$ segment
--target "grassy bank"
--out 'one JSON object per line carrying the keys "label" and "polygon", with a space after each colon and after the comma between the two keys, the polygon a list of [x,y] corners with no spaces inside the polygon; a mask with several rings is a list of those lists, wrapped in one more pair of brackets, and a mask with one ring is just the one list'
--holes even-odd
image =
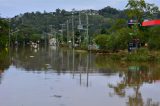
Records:
{"label": "grassy bank", "polygon": [[160,51],[151,51],[146,48],[141,48],[137,50],[129,53],[127,50],[115,52],[114,53],[107,51],[99,50],[101,51],[92,51],[95,53],[98,55],[104,54],[102,55],[107,55],[107,56],[110,60],[114,60],[127,61],[132,62],[130,61],[141,62],[160,62]]}

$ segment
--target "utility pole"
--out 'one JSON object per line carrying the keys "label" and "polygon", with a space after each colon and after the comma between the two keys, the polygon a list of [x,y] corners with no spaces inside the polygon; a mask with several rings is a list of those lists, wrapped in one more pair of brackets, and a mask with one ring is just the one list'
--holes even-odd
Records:
{"label": "utility pole", "polygon": [[58,42],[57,32],[55,30],[54,35],[55,33],[56,42],[56,46],[59,46],[59,40]]}
{"label": "utility pole", "polygon": [[[49,25],[51,30],[51,34],[53,34],[53,26],[55,25]],[[50,37],[51,39],[51,36]]]}
{"label": "utility pole", "polygon": [[89,31],[88,30],[89,24],[88,19],[89,21],[88,14],[87,12],[86,14],[86,32],[87,42],[87,46],[88,46],[90,42],[88,41],[90,41],[89,36]]}
{"label": "utility pole", "polygon": [[9,31],[8,29],[9,33],[8,32],[9,36],[8,34],[9,38],[9,49],[10,47],[10,43],[11,39],[10,35],[11,31],[10,27],[11,29],[10,24],[11,20],[9,18]]}
{"label": "utility pole", "polygon": [[67,20],[67,45],[69,42],[69,20]]}
{"label": "utility pole", "polygon": [[81,46],[81,31],[83,28],[81,21],[81,14],[79,10],[79,23],[78,27],[80,36],[79,37],[79,43]]}
{"label": "utility pole", "polygon": [[62,33],[61,31],[62,35],[62,45],[64,41],[64,36],[63,31],[64,33],[64,28],[65,24],[60,24],[62,29]]}
{"label": "utility pole", "polygon": [[23,21],[22,15],[21,17],[21,24],[23,25],[24,24]]}
{"label": "utility pole", "polygon": [[87,80],[86,86],[88,87],[89,83],[88,84],[89,78],[89,53],[87,56],[87,61],[86,66],[87,64],[86,68]]}
{"label": "utility pole", "polygon": [[54,32],[54,36],[56,40],[56,46],[59,46],[59,41],[57,36],[57,32],[55,28]]}
{"label": "utility pole", "polygon": [[75,74],[75,49],[73,47],[72,54],[72,66],[73,78],[74,80]]}
{"label": "utility pole", "polygon": [[74,25],[74,8],[72,11],[72,45],[73,49],[75,45],[75,38]]}
{"label": "utility pole", "polygon": [[82,27],[81,18],[81,14],[79,10],[79,27],[78,25],[79,33],[81,31]]}
{"label": "utility pole", "polygon": [[45,42],[45,48],[46,50],[47,42],[47,33],[43,31],[44,41],[45,39],[44,44]]}

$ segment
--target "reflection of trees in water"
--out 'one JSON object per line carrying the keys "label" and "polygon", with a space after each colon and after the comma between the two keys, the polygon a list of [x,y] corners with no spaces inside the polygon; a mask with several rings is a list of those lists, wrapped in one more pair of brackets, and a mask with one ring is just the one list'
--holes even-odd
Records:
{"label": "reflection of trees in water", "polygon": [[69,71],[71,72],[73,71],[78,72],[80,71],[85,72],[85,68],[87,65],[87,55],[89,54],[83,53],[79,53],[73,50],[69,50],[57,49],[53,50],[49,49],[40,48],[39,51],[35,52],[30,49],[22,48],[20,50],[20,48],[16,51],[17,50],[13,50],[12,54],[13,60],[13,66],[14,64],[17,68],[21,68],[26,70],[27,71],[42,71],[53,70],[59,73],[65,73]]}
{"label": "reflection of trees in water", "polygon": [[158,101],[157,103],[152,101],[152,99],[147,99],[144,103],[144,100],[143,100],[141,92],[139,92],[140,86],[135,87],[133,88],[135,93],[135,94],[132,95],[128,97],[128,100],[127,105],[130,106],[159,106],[159,105]]}
{"label": "reflection of trees in water", "polygon": [[46,54],[43,53],[44,49],[40,50],[43,52],[37,52],[31,49],[25,48],[21,49],[14,49],[12,53],[12,61],[13,65],[17,67],[17,68],[21,68],[29,71],[31,70],[35,71],[33,70],[42,70],[42,68],[46,68],[44,66],[44,64],[48,64],[46,63],[44,63],[44,58]]}
{"label": "reflection of trees in water", "polygon": [[148,83],[152,83],[156,81],[156,80],[160,80],[160,72],[158,67],[155,68],[157,69],[152,69],[156,66],[148,67],[148,63],[147,65],[143,65],[140,67],[134,67],[139,70],[134,71],[132,66],[130,71],[126,67],[131,64],[128,64],[116,62],[112,62],[108,60],[103,56],[98,56],[93,54],[81,53],[80,53],[75,50],[70,50],[60,49],[58,48],[53,50],[51,49],[40,48],[40,49],[36,51],[29,49],[24,48],[20,48],[16,51],[13,50],[12,54],[13,60],[13,65],[14,65],[19,68],[25,69],[27,71],[37,71],[42,72],[50,70],[59,74],[68,72],[73,73],[73,79],[75,76],[75,74],[79,74],[80,80],[80,85],[83,84],[82,78],[82,74],[88,74],[85,76],[87,76],[85,85],[87,86],[90,84],[88,83],[89,77],[89,73],[98,72],[102,73],[104,75],[109,76],[107,75],[112,75],[115,73],[120,73],[119,76],[123,79],[115,86],[111,84],[110,83],[109,87],[114,89],[115,94],[120,96],[121,97],[125,97],[126,95],[126,89],[129,88],[133,88],[134,90],[134,95],[129,96],[128,99],[127,105],[132,106],[144,106],[142,105],[149,106],[157,106],[157,103],[151,102],[153,101],[149,99],[144,103],[141,93],[139,90],[141,86],[144,82]]}
{"label": "reflection of trees in water", "polygon": [[[74,78],[78,76],[80,80],[80,84],[88,86],[89,74],[90,73],[97,72],[97,70],[94,66],[94,61],[91,60],[94,60],[94,55],[93,55],[90,53],[83,52],[72,49],[68,50],[58,48],[53,50],[49,48],[50,49],[41,48],[35,52],[35,51],[29,48],[20,48],[16,49],[13,49],[12,56],[13,60],[12,62],[15,67],[20,68],[23,70],[32,72],[36,71],[37,72],[56,72],[57,74],[68,73],[68,72],[72,74],[73,74],[73,78]],[[84,74],[86,78],[86,82],[85,80],[84,83],[82,78]]]}
{"label": "reflection of trees in water", "polygon": [[[141,93],[140,91],[139,93],[139,90],[141,86],[144,82],[148,83],[152,83],[156,81],[156,80],[160,80],[160,74],[159,71],[154,71],[149,70],[149,67],[141,66],[142,67],[136,66],[132,66],[128,68],[128,71],[123,73],[124,74],[119,76],[122,77],[122,80],[115,86],[111,84],[109,84],[109,87],[114,89],[115,94],[121,96],[119,97],[124,97],[126,96],[126,92],[127,88],[133,88],[134,92],[134,95],[129,96],[128,99],[127,105],[130,106],[159,106],[159,103],[155,103],[151,100],[153,99],[148,99],[146,103],[144,103]],[[158,75],[159,77],[157,77],[157,73]],[[156,79],[155,77],[154,75],[156,75]]]}
{"label": "reflection of trees in water", "polygon": [[[16,51],[17,50],[13,50],[12,55],[13,59],[13,63],[17,68],[21,68],[26,70],[27,71],[42,71],[53,70],[59,73],[63,73],[75,71],[77,73],[81,72],[82,73],[86,73],[87,62],[89,62],[89,71],[90,73],[95,72],[103,73],[105,75],[113,75],[113,73],[117,73],[117,67],[116,69],[113,63],[111,63],[107,65],[109,67],[105,67],[104,68],[102,64],[104,64],[104,66],[106,66],[106,63],[105,58],[98,56],[97,56],[94,54],[89,54],[84,52],[80,52],[76,50],[70,50],[60,49],[58,48],[53,50],[51,49],[40,48],[36,53],[35,51],[28,48],[20,48]],[[89,59],[88,57],[89,55]]]}
{"label": "reflection of trees in water", "polygon": [[112,75],[118,72],[119,71],[126,71],[127,69],[126,68],[127,64],[125,64],[122,62],[117,61],[113,61],[110,57],[110,55],[103,55],[99,54],[101,55],[96,55],[95,60],[95,64],[97,68],[98,68],[100,73],[103,73],[108,76],[108,75]]}
{"label": "reflection of trees in water", "polygon": [[138,93],[135,97],[134,95],[129,97],[129,99],[127,103],[128,106],[159,106],[159,103],[157,102],[153,102],[152,99],[147,99],[147,100],[145,103],[142,98],[141,93]]}
{"label": "reflection of trees in water", "polygon": [[9,57],[8,52],[7,50],[0,50],[0,84],[3,76],[4,71],[8,69],[10,65],[10,61]]}

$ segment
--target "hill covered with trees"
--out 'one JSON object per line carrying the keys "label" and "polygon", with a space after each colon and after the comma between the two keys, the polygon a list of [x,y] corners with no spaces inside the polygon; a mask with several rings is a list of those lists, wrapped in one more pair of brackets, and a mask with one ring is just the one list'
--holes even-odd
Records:
{"label": "hill covered with trees", "polygon": [[[63,39],[65,43],[67,39],[67,20],[68,22],[68,29],[69,37],[68,39],[72,40],[72,35],[73,27],[72,20],[73,18],[74,25],[75,39],[78,39],[81,35],[81,40],[84,40],[85,38],[87,26],[89,27],[89,36],[93,38],[96,35],[102,33],[107,33],[109,30],[115,23],[117,19],[121,20],[121,24],[123,24],[123,26],[127,26],[127,16],[124,11],[118,10],[114,8],[108,6],[100,10],[85,10],[79,11],[73,10],[75,11],[69,11],[57,9],[55,10],[57,11],[48,13],[44,11],[43,13],[36,11],[38,12],[27,13],[21,14],[16,16],[11,19],[11,29],[14,31],[19,28],[19,32],[13,35],[12,38],[13,42],[17,37],[18,42],[24,41],[24,39],[27,41],[32,40],[34,41],[40,39],[44,39],[47,32],[48,35],[48,33],[54,36],[56,31],[58,38],[62,40],[62,30],[63,32]],[[83,29],[78,29],[79,24],[83,25]],[[88,17],[88,26],[87,23],[87,15]]]}
{"label": "hill covered with trees", "polygon": [[[145,31],[140,28],[140,29],[136,26],[133,28],[128,28],[128,20],[130,19],[137,20],[141,22],[146,19],[160,19],[160,12],[158,9],[158,7],[153,4],[149,4],[142,0],[139,2],[136,0],[129,0],[125,10],[118,10],[114,8],[108,6],[102,9],[98,10],[84,10],[78,11],[74,9],[71,11],[67,11],[63,9],[56,9],[55,12],[51,12],[47,13],[45,10],[43,13],[38,11],[36,12],[26,13],[18,15],[12,18],[9,24],[11,29],[11,44],[14,44],[16,40],[20,44],[27,43],[31,41],[41,41],[43,44],[47,40],[52,37],[56,37],[60,43],[68,43],[68,41],[73,41],[74,38],[75,43],[81,43],[82,47],[84,45],[95,43],[102,49],[109,49],[113,50],[120,49],[126,49],[128,45],[126,44],[135,37],[141,40],[141,42],[153,43],[149,35],[157,34],[159,32],[153,32],[152,28],[158,31],[159,27],[149,28],[145,28]],[[155,44],[149,47],[154,47]],[[73,32],[75,36],[73,39]],[[8,33],[5,30],[4,32]]]}

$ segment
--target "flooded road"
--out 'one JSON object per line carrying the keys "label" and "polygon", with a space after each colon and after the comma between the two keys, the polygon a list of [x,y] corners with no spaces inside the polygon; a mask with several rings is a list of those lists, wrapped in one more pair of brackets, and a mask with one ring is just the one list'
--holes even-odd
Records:
{"label": "flooded road", "polygon": [[48,48],[41,48],[37,49],[27,48],[13,48],[9,53],[4,51],[0,52],[0,106],[160,106],[160,65],[152,63],[128,63],[121,61],[119,62],[115,61],[111,61],[107,56],[89,53],[83,51],[63,49],[55,48],[52,47]]}

